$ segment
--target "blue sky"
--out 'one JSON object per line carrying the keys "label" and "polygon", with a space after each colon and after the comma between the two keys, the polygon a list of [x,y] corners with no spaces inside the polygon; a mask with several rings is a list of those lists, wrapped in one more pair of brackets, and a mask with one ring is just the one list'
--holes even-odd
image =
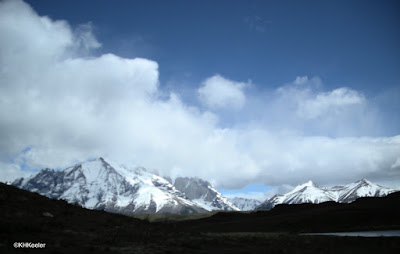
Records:
{"label": "blue sky", "polygon": [[211,75],[218,73],[236,80],[246,81],[248,78],[261,87],[277,87],[299,75],[318,76],[326,80],[327,87],[334,87],[340,84],[374,93],[378,92],[384,87],[397,85],[400,79],[400,64],[399,3],[395,1],[317,1],[117,1],[110,3],[110,1],[39,1],[28,1],[40,15],[47,15],[53,19],[65,19],[73,26],[91,21],[95,28],[94,33],[103,46],[98,53],[112,52],[123,57],[143,57],[157,61],[160,66],[160,80],[162,85],[166,85],[168,81],[176,79],[196,83]]}
{"label": "blue sky", "polygon": [[[400,99],[400,4],[395,1],[73,1],[28,0],[23,1],[4,1],[0,7],[4,17],[0,21],[0,28],[6,39],[0,40],[0,59],[8,71],[0,74],[4,82],[1,87],[4,98],[1,113],[2,140],[0,162],[4,165],[3,180],[45,167],[63,168],[73,163],[98,156],[108,156],[158,170],[167,175],[191,175],[207,179],[223,190],[244,189],[248,192],[273,186],[294,185],[310,180],[323,184],[344,183],[364,178],[380,182],[400,180]],[[51,131],[44,130],[43,125],[50,126]]]}

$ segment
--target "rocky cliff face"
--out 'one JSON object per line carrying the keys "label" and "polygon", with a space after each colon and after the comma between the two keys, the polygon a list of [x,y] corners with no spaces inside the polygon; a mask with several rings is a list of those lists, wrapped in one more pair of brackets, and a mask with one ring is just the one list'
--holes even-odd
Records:
{"label": "rocky cliff face", "polygon": [[197,178],[179,177],[175,180],[174,187],[183,193],[191,200],[199,206],[209,211],[214,210],[233,210],[237,211],[241,210],[234,205],[226,198],[220,193],[207,181]]}

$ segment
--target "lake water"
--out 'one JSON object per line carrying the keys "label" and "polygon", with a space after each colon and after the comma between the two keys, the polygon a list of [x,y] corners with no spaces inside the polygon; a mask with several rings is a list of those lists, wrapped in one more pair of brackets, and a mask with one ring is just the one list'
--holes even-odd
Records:
{"label": "lake water", "polygon": [[370,231],[350,232],[340,232],[320,233],[307,233],[301,235],[319,235],[338,236],[344,236],[363,237],[400,237],[400,230],[387,230],[383,231]]}

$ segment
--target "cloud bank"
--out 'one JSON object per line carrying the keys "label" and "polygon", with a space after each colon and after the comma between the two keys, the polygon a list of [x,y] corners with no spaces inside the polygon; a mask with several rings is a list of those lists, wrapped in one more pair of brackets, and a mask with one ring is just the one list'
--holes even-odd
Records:
{"label": "cloud bank", "polygon": [[[10,180],[44,167],[63,168],[92,157],[107,156],[117,160],[156,169],[163,175],[179,176],[197,176],[211,181],[219,188],[242,188],[249,184],[261,183],[266,185],[297,184],[311,179],[321,184],[349,182],[361,178],[378,179],[400,179],[400,136],[388,137],[359,136],[360,131],[367,133],[374,128],[375,116],[365,95],[350,88],[339,87],[330,91],[325,91],[319,78],[298,77],[293,81],[265,94],[247,96],[245,89],[248,84],[217,75],[207,78],[196,90],[205,110],[195,104],[183,104],[178,90],[165,98],[160,88],[158,64],[154,61],[139,58],[128,59],[110,53],[99,56],[92,54],[92,50],[101,46],[91,31],[92,26],[89,22],[74,29],[65,21],[54,21],[47,17],[41,17],[28,5],[20,0],[0,2],[0,96],[0,180]],[[231,109],[240,118],[247,119],[224,127],[221,123],[223,116],[218,113],[220,109]],[[244,117],[254,114],[254,119]]]}

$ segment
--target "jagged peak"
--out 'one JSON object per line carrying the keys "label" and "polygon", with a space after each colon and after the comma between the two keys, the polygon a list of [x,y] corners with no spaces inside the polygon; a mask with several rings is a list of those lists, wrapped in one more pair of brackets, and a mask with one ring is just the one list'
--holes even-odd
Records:
{"label": "jagged peak", "polygon": [[89,162],[96,161],[101,162],[108,165],[111,165],[114,161],[108,158],[101,156],[97,158],[96,158],[93,160],[86,161]]}
{"label": "jagged peak", "polygon": [[95,159],[101,161],[106,162],[106,160],[102,157],[98,157],[100,158]]}
{"label": "jagged peak", "polygon": [[40,173],[54,172],[56,170],[49,168],[45,168],[41,170],[40,169]]}
{"label": "jagged peak", "polygon": [[364,178],[365,179],[362,179],[358,181],[357,182],[357,183],[361,183],[370,185],[374,184],[368,180]]}

